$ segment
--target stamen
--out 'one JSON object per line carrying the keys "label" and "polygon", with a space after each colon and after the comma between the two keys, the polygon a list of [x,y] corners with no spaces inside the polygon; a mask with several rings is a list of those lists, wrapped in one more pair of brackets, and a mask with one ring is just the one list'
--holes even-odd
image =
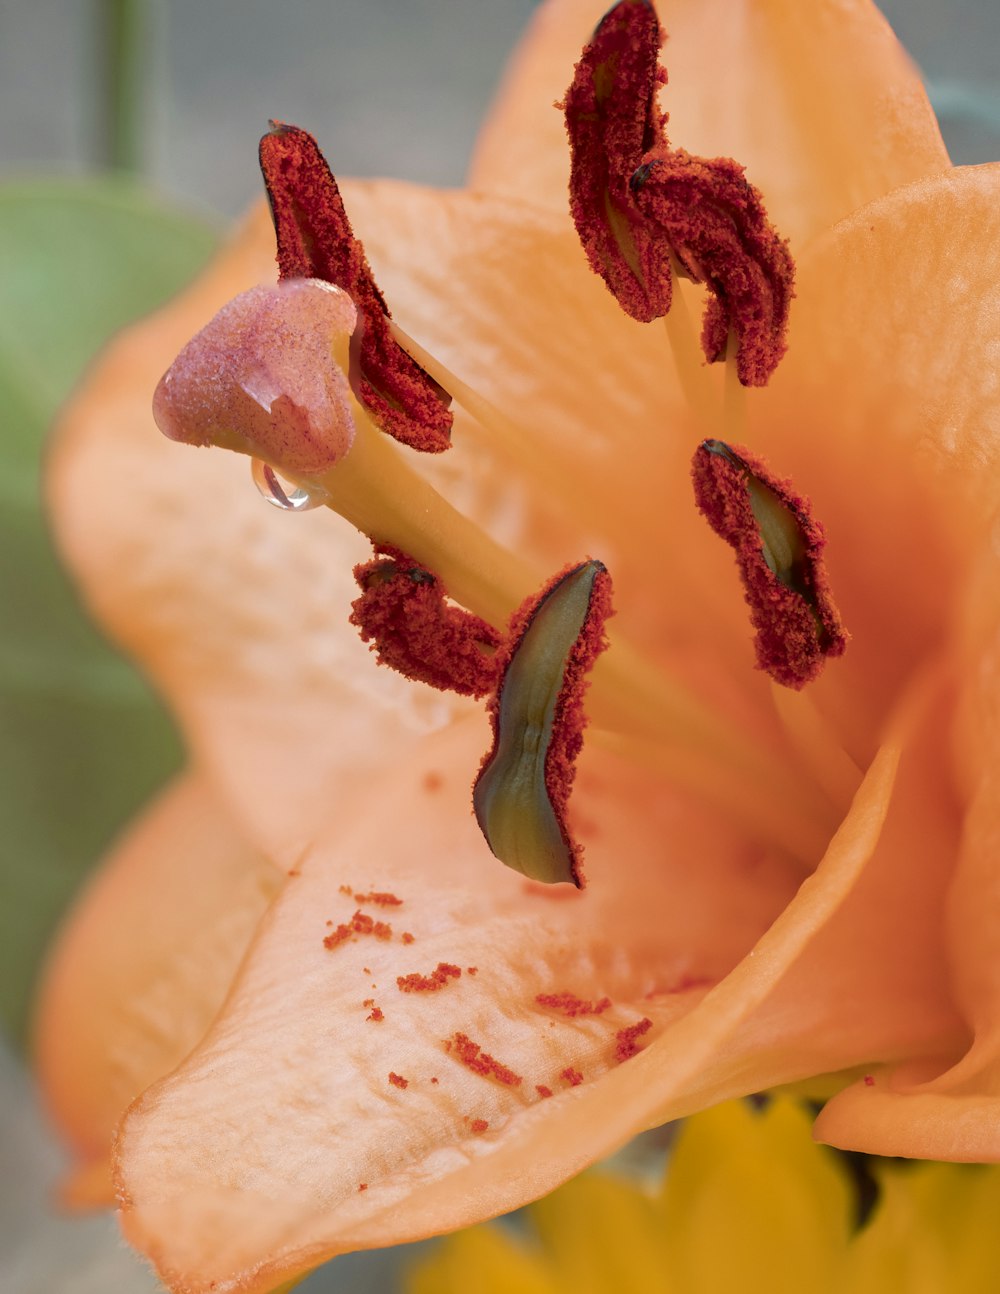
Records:
{"label": "stamen", "polygon": [[770,226],[759,192],[746,181],[743,167],[730,158],[701,159],[670,148],[665,132],[666,117],[657,112],[656,93],[667,77],[657,62],[663,35],[650,0],[621,0],[601,21],[575,69],[574,79],[562,103],[571,147],[570,208],[581,243],[593,269],[602,277],[625,312],[642,323],[669,313],[672,301],[672,272],[707,285],[713,294],[704,317],[701,344],[709,364],[724,358],[731,329],[738,339],[737,370],[743,385],[765,385],[784,353],[788,312],[793,293],[794,268],[787,245]]}
{"label": "stamen", "polygon": [[757,665],[783,686],[799,689],[819,675],[826,658],[842,655],[848,640],[830,592],[821,556],[826,541],[822,527],[810,516],[809,504],[741,448],[738,453],[719,440],[706,440],[695,453],[692,469],[696,503],[716,533],[734,548],[756,632]]}
{"label": "stamen", "polygon": [[702,346],[709,363],[725,358],[731,329],[738,339],[737,370],[742,385],[765,386],[785,351],[788,314],[793,294],[794,266],[786,241],[779,237],[768,220],[759,191],[746,180],[744,168],[730,158],[702,159],[662,146],[648,154],[630,181],[637,209],[660,230],[694,281],[707,284],[713,294],[707,305],[702,332]]}
{"label": "stamen", "polygon": [[439,452],[449,447],[451,426],[450,396],[405,352],[392,335],[389,325],[390,313],[372,275],[362,244],[354,235],[336,181],[314,138],[298,127],[273,122],[273,129],[260,142],[259,158],[275,224],[280,279],[311,277],[337,285],[351,297],[359,314],[350,374],[356,397],[381,430],[418,451]]}
{"label": "stamen", "polygon": [[656,105],[656,93],[667,77],[657,63],[663,38],[656,13],[649,0],[622,0],[605,15],[582,54],[562,105],[571,147],[570,207],[580,240],[593,270],[601,276],[628,315],[645,323],[666,313],[670,305],[669,248],[637,213],[628,182],[647,151],[657,142],[663,122]]}
{"label": "stamen", "polygon": [[371,643],[379,664],[391,667],[412,680],[479,698],[494,690],[499,676],[496,655],[503,636],[483,619],[446,602],[446,592],[439,579],[401,551],[385,544],[376,546],[379,559],[354,567],[354,576],[363,592],[352,604],[350,622],[359,628],[363,641]]}
{"label": "stamen", "polygon": [[200,446],[214,444],[249,455],[296,475],[315,478],[344,457],[352,445],[356,432],[348,383],[334,356],[338,347],[343,355],[357,314],[349,297],[334,286],[314,280],[300,280],[273,287],[256,287],[230,301],[182,350],[156,387],[152,412],[159,428],[171,439]]}
{"label": "stamen", "polygon": [[586,720],[582,707],[588,672],[605,645],[604,625],[611,612],[611,580],[601,562],[589,561],[562,573],[539,594],[526,602],[512,621],[509,643],[501,661],[502,683],[491,708],[494,742],[477,779],[473,799],[477,820],[493,853],[507,865],[533,879],[550,883],[567,882],[582,887],[581,846],[573,840],[566,822],[566,812]]}

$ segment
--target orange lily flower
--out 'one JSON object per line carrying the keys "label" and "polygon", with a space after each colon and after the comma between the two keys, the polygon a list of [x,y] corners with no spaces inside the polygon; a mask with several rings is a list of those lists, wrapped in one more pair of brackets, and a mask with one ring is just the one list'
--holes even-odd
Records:
{"label": "orange lily flower", "polygon": [[[274,277],[272,228],[258,208],[206,274],[167,310],[123,335],[95,367],[62,419],[49,477],[57,535],[95,614],[147,668],[177,712],[191,751],[191,771],[146,814],[96,880],[54,953],[40,1006],[37,1055],[50,1106],[81,1162],[66,1191],[81,1203],[107,1197],[109,1155],[124,1231],[176,1291],[266,1291],[336,1254],[457,1228],[539,1197],[640,1130],[738,1094],[836,1072],[817,1134],[836,1145],[895,1155],[1000,1161],[1000,1021],[994,862],[1000,831],[996,508],[998,167],[952,170],[916,74],[869,2],[676,0],[667,15],[670,131],[690,152],[738,159],[791,244],[798,272],[785,356],[769,384],[737,402],[671,311],[671,331],[629,320],[587,266],[566,213],[567,150],[557,100],[602,8],[601,0],[549,0],[539,11],[482,137],[467,191],[443,194],[387,181],[343,184],[344,200],[398,321],[457,404],[452,450],[412,470],[455,504],[430,515],[425,542],[452,594],[497,626],[550,572],[592,550],[614,575],[613,643],[592,675],[592,720],[570,812],[585,853],[586,889],[542,888],[496,863],[470,815],[469,784],[490,737],[481,707],[379,670],[345,618],[366,543],[323,510],[296,517],[264,507],[236,456],[179,449],[155,433],[148,401],[173,355],[234,295]],[[688,461],[698,442],[728,428],[808,494],[826,529],[829,580],[853,642],[805,694],[776,689],[752,666],[744,602],[727,553],[692,504]]]}

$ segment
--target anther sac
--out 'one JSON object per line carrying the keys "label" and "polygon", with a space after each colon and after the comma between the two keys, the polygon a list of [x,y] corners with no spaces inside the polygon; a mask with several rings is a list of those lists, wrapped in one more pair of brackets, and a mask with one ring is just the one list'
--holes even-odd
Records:
{"label": "anther sac", "polygon": [[753,623],[758,666],[784,686],[799,689],[817,677],[827,658],[840,656],[849,641],[832,598],[822,558],[826,540],[822,525],[812,517],[808,502],[746,450],[712,439],[704,441],[693,456],[692,473],[696,504],[715,532],[734,549]]}
{"label": "anther sac", "polygon": [[485,759],[474,788],[473,801],[478,822],[493,853],[505,863],[535,880],[582,885],[581,848],[569,831],[566,812],[585,724],[583,704],[588,672],[605,644],[604,625],[611,612],[611,579],[602,563],[591,560],[560,574],[535,598],[529,599],[512,623],[510,638],[501,660],[502,679],[490,709],[493,726],[493,747]]}
{"label": "anther sac", "polygon": [[280,279],[307,277],[333,283],[349,294],[359,314],[349,374],[356,397],[379,428],[415,450],[437,453],[449,447],[452,422],[451,397],[402,349],[389,327],[390,312],[372,274],[362,243],[355,237],[334,177],[314,138],[298,127],[274,122],[272,130],[260,140],[259,157],[275,228]]}

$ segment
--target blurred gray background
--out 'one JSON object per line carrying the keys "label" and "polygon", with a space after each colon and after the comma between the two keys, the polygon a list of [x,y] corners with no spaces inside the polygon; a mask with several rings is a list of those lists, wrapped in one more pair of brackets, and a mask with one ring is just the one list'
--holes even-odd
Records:
{"label": "blurred gray background", "polygon": [[[143,170],[155,187],[197,207],[233,215],[260,191],[252,153],[269,116],[300,123],[325,140],[335,172],[357,175],[386,174],[433,184],[459,184],[477,124],[496,84],[504,59],[537,0],[202,0],[148,0],[145,7],[147,63],[146,106],[139,129]],[[116,7],[98,0],[0,0],[0,172],[39,170],[80,171],[103,160],[101,14]],[[924,72],[955,162],[990,160],[1000,155],[1000,3],[996,0],[885,0],[882,8]]]}
{"label": "blurred gray background", "polygon": [[[343,174],[395,176],[431,184],[460,184],[477,126],[512,45],[536,4],[533,0],[152,0],[145,6],[143,112],[133,141],[141,172],[156,189],[197,210],[233,216],[261,191],[255,164],[256,141],[271,116],[303,124],[322,138],[334,169]],[[0,0],[0,174],[81,173],[106,161],[103,16],[121,6],[90,0]],[[48,1215],[45,1201],[60,1160],[36,1112],[20,1061],[0,1051],[0,1289],[9,1294],[146,1294],[158,1287],[120,1243],[109,1221],[57,1222]],[[999,0],[886,0],[883,9],[923,70],[955,162],[1000,159],[1000,95],[997,60],[1000,49]],[[302,1294],[376,1294],[396,1288],[395,1273],[411,1254],[397,1252],[340,1259],[305,1282]]]}

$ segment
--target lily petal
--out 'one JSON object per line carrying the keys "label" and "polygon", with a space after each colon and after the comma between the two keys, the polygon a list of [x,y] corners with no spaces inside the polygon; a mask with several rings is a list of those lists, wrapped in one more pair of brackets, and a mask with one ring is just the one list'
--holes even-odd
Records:
{"label": "lily petal", "polygon": [[[944,169],[950,163],[918,73],[870,0],[779,0],[674,0],[662,13],[668,37],[663,56],[670,80],[660,102],[669,112],[668,132],[674,145],[700,156],[731,156],[747,167],[749,179],[763,192],[770,215],[794,247],[859,206],[901,185]],[[480,139],[468,182],[473,188],[508,193],[564,212],[567,208],[568,158],[562,121],[552,106],[563,95],[582,47],[608,5],[607,0],[550,0],[540,8],[511,65]]]}
{"label": "lily petal", "polygon": [[70,1205],[105,1207],[113,1202],[110,1168],[111,1140],[123,1109],[134,1096],[176,1066],[199,1041],[221,1005],[256,924],[284,878],[276,867],[252,850],[200,777],[190,772],[173,783],[124,835],[71,915],[50,956],[40,992],[34,1036],[37,1069],[49,1110],[80,1161],[61,1192]]}
{"label": "lily petal", "polygon": [[868,1082],[860,1081],[836,1096],[824,1109],[817,1124],[817,1135],[832,1144],[882,1155],[907,1155],[972,1162],[1000,1162],[1000,895],[997,883],[997,858],[1000,847],[1000,721],[997,704],[1000,669],[1000,611],[996,596],[1000,565],[995,548],[984,552],[966,596],[962,669],[964,692],[954,739],[959,772],[970,799],[954,883],[948,896],[946,926],[955,997],[973,1034],[972,1046],[956,1065],[932,1054],[876,1073]]}
{"label": "lily petal", "polygon": [[[623,816],[611,769],[598,761],[587,799],[601,815],[587,847],[590,886],[582,898],[544,898],[511,874],[479,867],[484,849],[460,809],[467,788],[450,773],[478,743],[478,732],[443,734],[425,743],[424,759],[393,774],[390,814],[383,793],[363,813],[355,834],[319,845],[268,917],[221,1020],[189,1062],[138,1100],[125,1120],[116,1155],[124,1228],[176,1288],[258,1291],[337,1252],[399,1241],[457,1226],[537,1197],[642,1127],[757,1087],[925,1047],[959,1046],[960,1029],[943,990],[935,926],[956,814],[936,785],[934,730],[921,707],[920,741],[902,757],[891,744],[878,756],[823,864],[761,937],[756,937],[788,896],[780,869],[751,870],[720,839],[707,846],[705,818],[653,824],[665,846],[651,850],[651,824]],[[403,903],[391,909],[391,939],[358,934],[323,947],[324,922],[343,924],[357,900],[337,887],[389,887]],[[562,988],[589,1000],[610,995],[615,1010],[577,1017],[539,1005],[535,997]],[[399,993],[396,975],[444,963],[462,971],[433,993]],[[700,871],[724,856],[731,886],[728,917],[717,906],[727,889]],[[922,873],[919,901],[901,913],[899,895],[916,865]],[[882,934],[891,911],[897,935],[890,950]],[[374,999],[386,1018],[370,1021],[365,998]],[[711,894],[713,922],[696,916]],[[410,827],[402,851],[395,823]],[[639,1043],[621,1050],[623,1031]]]}

